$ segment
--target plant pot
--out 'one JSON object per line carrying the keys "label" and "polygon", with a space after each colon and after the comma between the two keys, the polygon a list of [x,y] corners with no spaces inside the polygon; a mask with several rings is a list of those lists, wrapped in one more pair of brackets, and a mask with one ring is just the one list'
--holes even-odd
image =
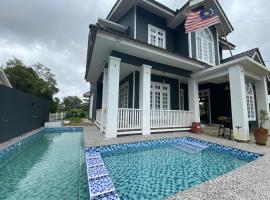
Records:
{"label": "plant pot", "polygon": [[255,138],[256,144],[261,145],[265,145],[267,144],[268,136],[268,129],[260,128],[256,128],[258,129],[253,129],[254,136]]}

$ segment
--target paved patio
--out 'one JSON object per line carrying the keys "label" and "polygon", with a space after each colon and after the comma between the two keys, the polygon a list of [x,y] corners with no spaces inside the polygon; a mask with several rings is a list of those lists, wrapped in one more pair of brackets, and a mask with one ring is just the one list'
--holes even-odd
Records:
{"label": "paved patio", "polygon": [[256,199],[261,200],[270,200],[270,172],[269,168],[270,164],[270,148],[266,146],[258,146],[253,143],[240,143],[221,138],[217,138],[217,133],[209,131],[202,134],[194,134],[187,132],[168,133],[160,134],[154,134],[147,136],[137,135],[120,137],[116,139],[104,139],[104,137],[94,125],[90,127],[84,127],[85,139],[85,147],[95,146],[126,143],[130,142],[150,140],[164,138],[172,138],[176,137],[189,136],[200,139],[219,144],[254,152],[264,154],[264,156],[242,167],[202,184],[180,193],[178,193],[171,197],[167,198],[169,200],[183,199],[196,200],[228,200],[232,199],[247,200],[252,200]]}

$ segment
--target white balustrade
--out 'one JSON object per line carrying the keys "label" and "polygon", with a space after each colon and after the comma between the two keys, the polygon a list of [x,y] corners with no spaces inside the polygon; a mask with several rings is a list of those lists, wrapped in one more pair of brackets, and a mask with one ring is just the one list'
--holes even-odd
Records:
{"label": "white balustrade", "polygon": [[151,110],[150,113],[151,122],[150,123],[152,128],[156,129],[157,128],[176,128],[187,127],[191,127],[192,123],[194,119],[194,113],[190,111],[174,110]]}
{"label": "white balustrade", "polygon": [[142,110],[140,109],[136,109],[122,108],[118,108],[118,115],[117,126],[118,130],[132,130],[141,129],[141,114]]}

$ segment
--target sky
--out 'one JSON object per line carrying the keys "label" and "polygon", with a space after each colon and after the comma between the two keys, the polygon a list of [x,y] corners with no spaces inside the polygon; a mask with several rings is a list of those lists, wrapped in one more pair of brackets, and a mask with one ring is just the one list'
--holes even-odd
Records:
{"label": "sky", "polygon": [[[0,66],[4,64],[14,56],[22,60],[25,64],[30,65],[34,63],[39,62],[49,67],[56,76],[57,81],[60,91],[57,95],[58,97],[71,96],[77,96],[82,97],[83,93],[89,91],[90,85],[84,80],[89,24],[96,23],[98,17],[105,18],[116,1],[117,0],[14,0],[0,0]],[[229,35],[228,40],[237,45],[237,49],[233,53],[235,54],[252,48],[259,47],[265,61],[270,61],[270,43],[269,37],[270,33],[270,0],[219,0],[229,19],[233,24],[235,31]],[[174,10],[181,7],[186,1],[184,0],[157,0]],[[270,66],[270,62],[266,63]]]}

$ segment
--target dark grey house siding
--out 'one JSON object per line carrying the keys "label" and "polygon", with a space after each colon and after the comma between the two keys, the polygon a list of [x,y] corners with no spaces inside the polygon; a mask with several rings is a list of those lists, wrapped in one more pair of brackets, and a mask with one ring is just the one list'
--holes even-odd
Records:
{"label": "dark grey house siding", "polygon": [[188,35],[189,34],[185,33],[184,23],[182,23],[182,24],[178,26],[175,30],[175,51],[181,53],[182,55],[189,56]]}
{"label": "dark grey house siding", "polygon": [[142,41],[148,43],[148,24],[149,24],[165,31],[166,31],[166,48],[173,51],[175,50],[174,31],[171,29],[167,27],[167,21],[159,16],[156,15],[138,6],[137,9],[137,39]]}
{"label": "dark grey house siding", "polygon": [[[216,65],[220,64],[219,63],[219,51],[218,47],[217,34],[216,27],[214,26],[210,26],[212,27],[209,27],[210,32],[211,31],[214,41],[215,55]],[[197,59],[196,50],[196,36],[195,32],[192,32],[191,35],[192,52],[192,58]]]}
{"label": "dark grey house siding", "polygon": [[134,18],[135,14],[134,11],[135,11],[134,7],[132,8],[122,17],[121,18],[117,23],[121,24],[125,26],[129,27],[130,32],[130,36],[133,37],[134,37]]}

